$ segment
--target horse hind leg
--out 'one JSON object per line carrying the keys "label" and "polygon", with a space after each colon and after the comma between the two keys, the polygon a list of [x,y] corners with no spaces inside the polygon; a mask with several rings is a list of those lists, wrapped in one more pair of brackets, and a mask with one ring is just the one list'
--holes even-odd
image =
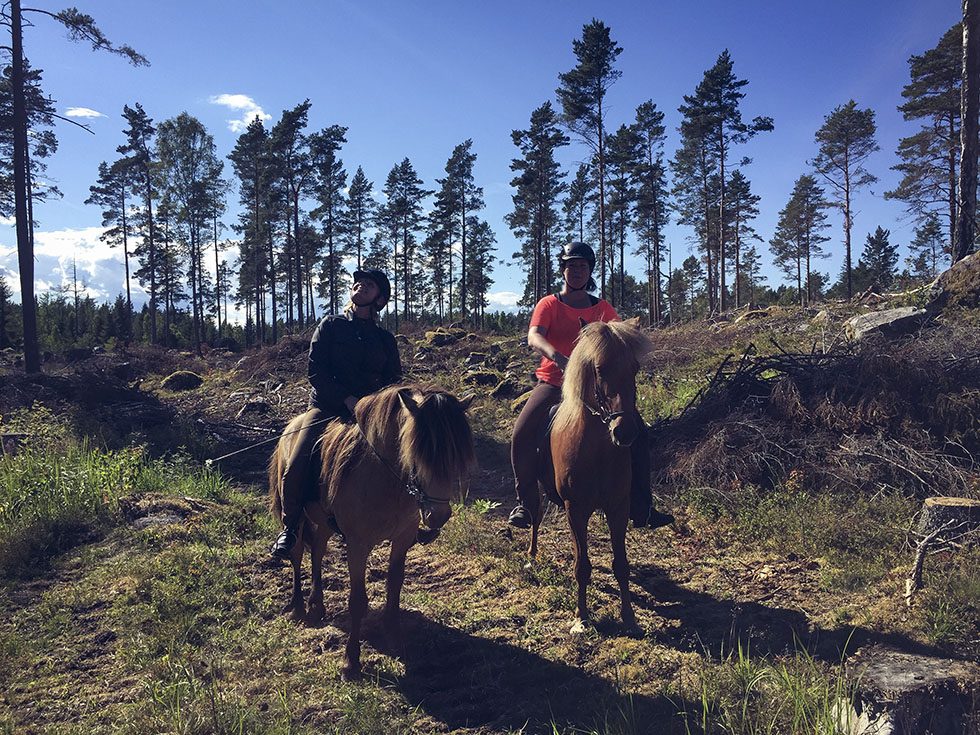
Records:
{"label": "horse hind leg", "polygon": [[326,553],[327,542],[332,534],[332,530],[327,522],[327,517],[320,502],[306,504],[305,512],[308,519],[304,526],[310,538],[311,556],[311,590],[307,605],[306,622],[312,625],[321,622],[325,616],[322,575],[323,559]]}
{"label": "horse hind leg", "polygon": [[290,619],[295,622],[299,622],[305,619],[305,608],[302,591],[302,578],[301,567],[304,549],[304,530],[302,527],[298,533],[298,539],[290,554],[290,562],[292,569],[292,589],[290,601],[284,608],[284,612],[290,613]]}

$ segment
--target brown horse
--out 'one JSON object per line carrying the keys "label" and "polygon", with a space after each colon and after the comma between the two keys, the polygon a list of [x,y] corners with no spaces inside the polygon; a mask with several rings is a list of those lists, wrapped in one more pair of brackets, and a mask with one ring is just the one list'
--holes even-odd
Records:
{"label": "brown horse", "polygon": [[[355,407],[355,425],[336,421],[327,425],[320,441],[322,471],[319,480],[319,501],[307,503],[300,537],[292,553],[293,589],[289,606],[294,619],[314,622],[323,618],[322,562],[332,530],[331,516],[346,540],[350,588],[349,596],[350,630],[342,673],[346,680],[360,676],[360,631],[368,606],[365,579],[367,559],[373,548],[386,539],[391,541],[383,619],[386,636],[396,647],[401,639],[398,620],[406,554],[416,540],[420,518],[428,528],[439,529],[451,516],[450,498],[474,462],[472,434],[464,412],[466,407],[452,395],[439,389],[410,385],[389,387],[360,400]],[[293,436],[290,431],[299,427],[299,416],[286,427],[269,466],[270,498],[274,517],[279,518],[282,476]],[[305,547],[311,551],[312,587],[305,614],[300,579],[300,567]]]}
{"label": "brown horse", "polygon": [[[575,544],[575,575],[578,587],[576,622],[571,631],[581,633],[589,618],[585,592],[593,570],[588,556],[587,535],[589,519],[598,508],[604,512],[609,527],[613,556],[613,570],[620,589],[621,618],[629,626],[636,624],[629,589],[629,570],[625,542],[629,514],[631,473],[630,445],[637,438],[641,420],[636,409],[636,375],[642,361],[653,348],[649,338],[639,327],[638,318],[622,322],[596,322],[583,327],[564,374],[561,399],[550,432],[550,460],[547,451],[542,452],[541,485],[550,496],[559,498],[563,504]],[[542,513],[537,513],[533,523],[529,553],[532,559],[536,556],[538,530]]]}

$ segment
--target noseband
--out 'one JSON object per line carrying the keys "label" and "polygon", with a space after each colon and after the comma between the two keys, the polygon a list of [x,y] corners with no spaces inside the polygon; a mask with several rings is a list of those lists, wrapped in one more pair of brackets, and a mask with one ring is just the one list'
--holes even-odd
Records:
{"label": "noseband", "polygon": [[612,411],[609,405],[608,399],[600,389],[599,384],[598,366],[595,370],[594,390],[596,406],[595,408],[586,403],[585,406],[589,412],[600,419],[602,423],[608,426],[616,419],[625,416],[625,411]]}
{"label": "noseband", "polygon": [[382,456],[366,437],[359,424],[355,424],[357,427],[362,439],[375,456],[399,483],[403,483],[403,489],[410,496],[415,499],[423,515],[428,514],[432,505],[449,505],[451,500],[432,497],[426,493],[418,481],[416,470],[413,466],[407,480]]}

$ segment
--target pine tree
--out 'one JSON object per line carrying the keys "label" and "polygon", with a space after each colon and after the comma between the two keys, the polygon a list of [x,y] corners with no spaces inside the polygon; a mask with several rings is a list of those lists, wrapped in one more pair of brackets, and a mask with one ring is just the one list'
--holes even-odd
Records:
{"label": "pine tree", "polygon": [[[9,79],[11,123],[11,154],[14,208],[21,287],[24,347],[24,367],[27,374],[41,371],[34,283],[34,271],[31,154],[29,141],[31,126],[31,116],[28,106],[29,71],[23,45],[23,30],[24,22],[20,0],[11,0],[0,7],[0,21],[11,30],[11,46],[7,49],[11,58]],[[147,65],[146,59],[128,46],[116,46],[100,31],[92,17],[70,8],[54,13],[29,7],[23,11],[47,15],[65,27],[71,41],[89,41],[94,50],[103,50],[126,57],[133,65]]]}
{"label": "pine tree", "polygon": [[911,276],[919,280],[932,281],[949,263],[949,255],[944,241],[941,223],[937,214],[933,213],[924,220],[921,226],[915,229],[914,237],[909,246],[910,253],[906,261],[911,271]]}
{"label": "pine tree", "polygon": [[314,189],[319,205],[309,215],[323,223],[323,236],[326,246],[324,265],[326,284],[325,290],[329,313],[337,313],[340,309],[340,283],[344,274],[342,260],[346,253],[343,244],[347,205],[344,197],[347,175],[338,153],[342,145],[347,142],[345,136],[347,127],[333,125],[311,136],[309,142],[314,170],[316,175]]}
{"label": "pine tree", "polygon": [[705,72],[703,80],[696,92],[707,114],[708,133],[706,142],[718,167],[719,194],[718,199],[718,238],[719,308],[724,312],[726,308],[726,287],[725,283],[727,250],[726,224],[726,164],[733,148],[746,142],[759,132],[774,130],[772,118],[760,116],[748,124],[742,121],[740,103],[746,94],[740,90],[748,84],[748,80],[740,80],[735,77],[731,58],[727,48],[719,57],[715,65]]}
{"label": "pine tree", "polygon": [[362,267],[362,259],[366,245],[367,233],[374,223],[374,216],[377,206],[371,195],[373,184],[367,178],[362,168],[358,166],[357,170],[352,178],[348,193],[347,209],[348,221],[344,231],[347,237],[347,251],[356,254],[357,269]]}
{"label": "pine tree", "polygon": [[558,128],[558,119],[549,101],[531,112],[530,125],[527,130],[514,130],[511,135],[513,143],[520,151],[522,157],[511,160],[510,168],[517,174],[510,183],[514,190],[512,197],[514,210],[505,216],[505,220],[517,239],[521,241],[521,250],[512,256],[523,261],[527,275],[523,302],[532,304],[551,291],[554,281],[551,255],[557,243],[558,214],[556,208],[559,196],[567,188],[562,180],[565,176],[555,158],[555,150],[568,144],[570,139]]}
{"label": "pine tree", "polygon": [[948,221],[947,251],[951,253],[956,221],[960,131],[960,109],[962,58],[962,25],[958,23],[946,32],[935,48],[909,58],[910,82],[901,92],[906,102],[898,107],[907,121],[922,120],[921,128],[913,135],[900,140],[896,153],[902,162],[891,168],[902,174],[902,179],[894,190],[885,193],[885,197],[904,201],[911,216],[920,224],[939,211],[945,210]]}
{"label": "pine tree", "polygon": [[643,257],[646,265],[649,322],[652,327],[661,324],[664,317],[662,298],[661,267],[664,260],[663,241],[663,232],[669,221],[669,198],[663,152],[666,130],[663,124],[664,113],[658,110],[652,101],[647,101],[637,107],[634,127],[640,139],[641,147],[641,158],[636,167],[637,187],[635,205],[636,226],[639,244],[636,252]]}
{"label": "pine tree", "polygon": [[[610,234],[608,251],[610,272],[610,301],[615,306],[620,305],[625,286],[625,257],[627,230],[632,227],[633,206],[636,201],[638,185],[636,175],[644,155],[643,140],[634,126],[622,125],[616,132],[607,136],[606,146],[610,193],[607,214]],[[618,249],[618,275],[616,271],[616,258]]]}
{"label": "pine tree", "polygon": [[136,271],[137,279],[148,288],[149,303],[150,343],[157,343],[158,275],[160,268],[154,218],[154,208],[158,193],[155,180],[157,161],[154,138],[157,132],[152,120],[138,102],[132,107],[124,106],[123,115],[128,127],[123,131],[127,141],[116,149],[123,157],[118,164],[125,172],[126,178],[132,188],[132,193],[142,201],[142,209],[135,213],[134,224],[140,230],[141,244],[134,249],[134,254],[142,263]]}
{"label": "pine tree", "polygon": [[308,99],[289,110],[284,110],[279,122],[274,126],[270,136],[270,145],[276,173],[284,191],[286,208],[285,213],[287,247],[283,252],[282,260],[286,273],[287,325],[292,326],[292,302],[296,307],[296,322],[300,329],[305,325],[303,284],[306,280],[306,271],[313,265],[301,250],[297,235],[302,217],[301,202],[311,191],[313,183],[313,163],[310,154],[308,136],[304,133],[311,104]]}
{"label": "pine tree", "polygon": [[976,219],[977,197],[978,159],[980,151],[980,82],[980,0],[962,0],[963,20],[961,109],[962,113],[957,219],[954,241],[953,262],[958,261],[973,252],[976,244],[977,224]]}
{"label": "pine tree", "polygon": [[204,248],[211,226],[212,214],[219,205],[214,201],[223,191],[221,176],[223,165],[217,155],[214,140],[200,121],[186,113],[182,113],[175,118],[162,122],[157,130],[158,172],[162,195],[171,206],[173,220],[171,224],[182,247],[188,282],[191,292],[192,338],[196,350],[200,352],[204,334],[205,303],[214,303],[213,285],[204,264]]}
{"label": "pine tree", "polygon": [[[395,262],[393,273],[396,282],[401,278],[403,317],[407,320],[411,318],[411,306],[413,302],[412,277],[416,270],[415,255],[418,232],[423,221],[422,206],[423,200],[433,192],[422,189],[422,181],[407,157],[389,172],[383,191],[388,201],[378,211],[378,222],[393,245],[392,250]],[[397,294],[395,294],[396,302],[395,315],[397,328]]]}
{"label": "pine tree", "polygon": [[99,239],[112,247],[121,247],[123,254],[126,295],[125,301],[131,318],[132,312],[129,254],[129,239],[133,232],[132,218],[128,216],[128,196],[132,183],[130,177],[132,172],[122,159],[111,166],[105,162],[100,163],[97,183],[89,187],[91,193],[84,203],[102,207],[102,226],[106,228]]}
{"label": "pine tree", "polygon": [[807,306],[813,299],[813,290],[810,275],[812,271],[812,259],[826,257],[820,245],[829,238],[819,234],[827,227],[825,210],[829,206],[824,197],[824,193],[812,176],[803,175],[796,182],[788,203],[780,212],[776,231],[770,243],[775,265],[781,269],[787,278],[795,281],[800,306]]}
{"label": "pine tree", "polygon": [[831,185],[834,199],[843,213],[845,238],[845,256],[844,267],[847,299],[853,296],[851,235],[853,223],[852,197],[857,190],[878,180],[865,167],[868,156],[880,149],[875,140],[876,129],[874,112],[870,109],[859,110],[855,101],[851,100],[845,104],[834,109],[825,119],[824,123],[814,136],[819,148],[818,154],[812,163],[816,171]]}
{"label": "pine tree", "polygon": [[897,273],[896,268],[899,259],[898,252],[898,246],[889,242],[890,232],[878,226],[873,234],[868,235],[862,254],[854,271],[854,281],[858,290],[863,291],[869,288],[876,290],[885,290],[891,286]]}
{"label": "pine tree", "polygon": [[582,38],[573,41],[573,49],[577,62],[576,66],[569,71],[559,75],[560,84],[556,94],[562,106],[564,120],[569,129],[591,148],[596,158],[599,195],[598,206],[598,219],[600,239],[599,260],[601,265],[600,280],[603,298],[605,294],[607,256],[605,198],[605,99],[609,89],[623,73],[615,68],[615,61],[623,50],[611,37],[609,28],[599,20],[595,19],[583,26]]}
{"label": "pine tree", "polygon": [[269,138],[261,120],[257,115],[239,137],[232,152],[228,155],[239,183],[239,201],[242,206],[236,231],[242,236],[240,246],[238,303],[246,305],[246,318],[254,311],[255,336],[260,343],[266,339],[265,291],[267,282],[271,293],[271,341],[277,341],[277,279],[273,265],[275,257],[271,232],[274,208],[273,181],[275,176]]}
{"label": "pine tree", "polygon": [[587,163],[582,163],[577,168],[575,177],[569,186],[562,208],[568,240],[584,242],[585,238],[585,228],[586,212],[594,187],[591,169]]}
{"label": "pine tree", "polygon": [[736,309],[742,305],[741,285],[743,280],[741,274],[743,247],[748,240],[762,240],[750,223],[759,215],[758,204],[761,198],[751,192],[751,185],[738,168],[732,172],[728,185],[727,204],[724,214],[726,218],[724,231],[727,235],[726,241],[731,243],[732,271],[735,277],[733,293]]}
{"label": "pine tree", "polygon": [[483,190],[475,184],[473,169],[477,156],[472,151],[472,140],[468,139],[455,147],[445,167],[446,177],[436,181],[441,185],[444,210],[447,215],[456,219],[460,226],[460,248],[461,252],[460,295],[461,318],[465,320],[468,303],[466,292],[468,280],[466,270],[469,260],[467,253],[468,243],[467,227],[470,217],[484,208]]}

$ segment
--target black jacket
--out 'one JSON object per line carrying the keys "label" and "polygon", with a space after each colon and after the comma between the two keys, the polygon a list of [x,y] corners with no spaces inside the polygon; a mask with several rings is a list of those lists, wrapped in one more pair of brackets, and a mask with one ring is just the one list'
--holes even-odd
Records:
{"label": "black jacket", "polygon": [[380,327],[372,320],[361,319],[348,314],[325,317],[318,325],[311,340],[308,364],[308,374],[312,388],[310,405],[337,416],[344,417],[351,415],[344,404],[346,396],[360,398],[399,381],[401,374],[400,358],[395,340],[391,333]]}

